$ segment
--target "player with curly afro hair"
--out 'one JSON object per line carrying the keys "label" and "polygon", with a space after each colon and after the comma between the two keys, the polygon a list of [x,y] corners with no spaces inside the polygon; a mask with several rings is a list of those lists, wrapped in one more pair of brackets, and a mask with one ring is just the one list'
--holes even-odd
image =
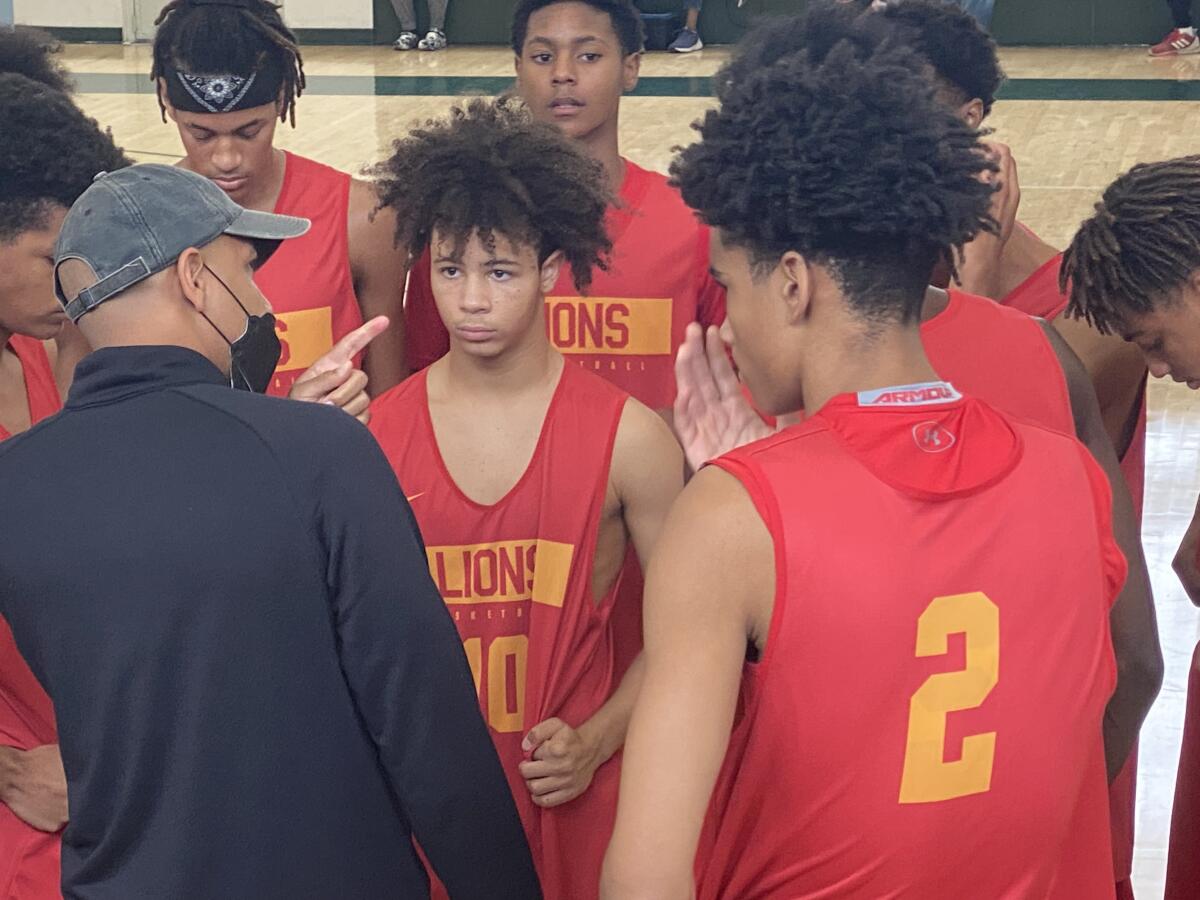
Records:
{"label": "player with curly afro hair", "polygon": [[489,250],[495,248],[497,238],[533,249],[541,266],[556,252],[570,265],[577,289],[586,290],[595,268],[604,268],[611,245],[602,222],[611,197],[600,166],[569,145],[553,127],[535,123],[519,101],[507,99],[491,103],[479,100],[452,110],[448,119],[430,121],[393,145],[393,155],[376,169],[381,205],[396,209],[396,244],[416,260],[437,236],[438,245],[447,244],[445,256],[461,256],[467,243],[478,233]]}
{"label": "player with curly afro hair", "polygon": [[[596,341],[630,346],[629,304],[546,300],[565,261],[582,292],[610,249],[604,216],[611,197],[602,166],[551,125],[539,123],[515,100],[476,101],[395,141],[392,157],[379,168],[382,201],[397,208],[397,242],[416,260],[429,245],[433,299],[451,338],[448,353],[372,403],[371,428],[405,489],[431,553],[431,569],[456,621],[474,672],[481,706],[526,826],[545,897],[595,900],[603,854],[615,805],[619,763],[610,760],[621,746],[642,670],[635,661],[642,643],[619,628],[618,609],[639,613],[641,599],[621,592],[628,547],[648,560],[670,505],[682,487],[683,458],[665,421],[576,358],[564,356],[552,345],[548,329],[576,327]],[[536,583],[525,580],[536,564]]]}
{"label": "player with curly afro hair", "polygon": [[[933,264],[989,226],[990,165],[975,132],[936,100],[918,54],[896,39],[874,45],[849,24],[844,39],[813,42],[764,66],[721,80],[721,103],[698,124],[701,140],[683,151],[671,171],[689,205],[714,229],[712,266],[728,291],[726,327],[743,380],[764,412],[779,414],[805,407],[806,420],[714,459],[691,480],[672,510],[646,578],[644,676],[625,750],[618,812],[600,895],[725,898],[907,895],[921,897],[1046,895],[1056,878],[1077,805],[1105,799],[1097,742],[1110,690],[1090,654],[1111,652],[1107,613],[1125,570],[1106,523],[1097,534],[1097,510],[1109,502],[1103,476],[1076,441],[1055,429],[1007,416],[939,379],[918,324]],[[943,653],[946,629],[1000,635],[997,617],[1039,635],[1048,617],[1077,624],[1079,638],[1058,644],[1006,639],[1007,672],[1036,703],[1016,703],[1000,733],[1027,746],[1010,770],[988,750],[963,749],[978,768],[970,779],[954,780],[943,762],[940,710],[927,723],[920,656]],[[1061,767],[1030,762],[1048,737],[1030,732],[1052,707],[1055,753],[1072,757],[1078,777],[1064,783]],[[1064,553],[1088,559],[1076,588],[1061,590]],[[742,394],[735,383],[709,385],[728,414]],[[773,41],[786,29],[771,21],[744,39],[749,47]],[[1021,578],[999,586],[1020,546],[1037,548],[1022,556]],[[979,839],[960,823],[986,813],[993,832]],[[994,593],[953,594],[962,581],[997,585]],[[1038,326],[1019,314],[1004,315],[1039,340]],[[1070,527],[1050,526],[1047,511],[1070,512]],[[1095,604],[1076,619],[1081,594]],[[1101,878],[1110,875],[1103,861],[1089,856]]]}

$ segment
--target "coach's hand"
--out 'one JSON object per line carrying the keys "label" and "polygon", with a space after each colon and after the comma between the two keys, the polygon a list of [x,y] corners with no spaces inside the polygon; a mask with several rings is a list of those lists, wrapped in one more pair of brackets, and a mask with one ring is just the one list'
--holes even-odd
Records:
{"label": "coach's hand", "polygon": [[576,730],[558,718],[551,718],[535,726],[525,737],[522,747],[533,759],[520,763],[519,770],[536,804],[547,809],[567,803],[582,794],[590,784],[596,770],[605,760],[601,758],[599,736],[590,735],[585,727]]}
{"label": "coach's hand", "polygon": [[10,747],[0,747],[0,801],[7,805],[17,817],[35,829],[51,833],[59,831],[68,821],[67,786],[58,745],[51,744],[23,751]]}
{"label": "coach's hand", "polygon": [[687,328],[684,341],[678,351],[675,364],[677,392],[674,408],[674,426],[690,467],[695,471],[712,459],[745,444],[769,436],[774,431],[755,411],[748,400],[728,358],[725,344],[716,326],[710,326],[706,334],[699,324],[691,323]]}
{"label": "coach's hand", "polygon": [[354,367],[354,358],[376,337],[387,329],[390,323],[386,316],[378,316],[348,334],[300,376],[291,389],[289,397],[296,400],[325,403],[339,407],[365,424],[369,421],[370,398],[366,391],[368,380],[366,373]]}
{"label": "coach's hand", "polygon": [[1173,568],[1194,605],[1200,606],[1200,555],[1200,506],[1198,506],[1196,513],[1184,535],[1177,553],[1172,564]]}

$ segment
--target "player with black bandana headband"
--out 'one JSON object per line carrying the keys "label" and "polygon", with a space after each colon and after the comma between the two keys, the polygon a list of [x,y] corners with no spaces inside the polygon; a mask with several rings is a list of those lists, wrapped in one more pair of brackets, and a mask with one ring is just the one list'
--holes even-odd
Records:
{"label": "player with black bandana headband", "polygon": [[158,15],[151,76],[156,82],[164,121],[169,118],[178,127],[186,155],[179,165],[211,179],[240,205],[255,210],[304,217],[314,224],[309,234],[286,247],[256,274],[256,282],[274,307],[282,354],[268,391],[286,396],[303,371],[340,339],[375,316],[387,315],[393,325],[376,337],[360,362],[376,394],[399,382],[407,373],[401,312],[405,259],[393,246],[394,216],[387,210],[376,213],[377,198],[372,185],[324,165],[274,147],[273,140],[277,121],[295,122],[295,105],[305,86],[302,57],[294,36],[281,19],[277,6],[265,0],[171,0]]}

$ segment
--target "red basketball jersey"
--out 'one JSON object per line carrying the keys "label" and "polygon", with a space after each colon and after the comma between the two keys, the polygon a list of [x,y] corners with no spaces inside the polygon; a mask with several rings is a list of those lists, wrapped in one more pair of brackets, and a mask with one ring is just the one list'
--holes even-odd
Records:
{"label": "red basketball jersey", "polygon": [[[674,357],[689,322],[721,325],[725,315],[724,291],[709,274],[709,230],[701,225],[664,176],[628,162],[618,204],[609,209],[606,224],[614,246],[609,272],[596,270],[587,298],[575,291],[569,266],[565,266],[546,303],[547,328],[554,346],[570,360],[608,380],[654,410],[670,409],[675,397]],[[427,366],[449,351],[448,337],[432,296],[430,254],[426,252],[410,274],[405,310],[409,361],[415,370]]]}
{"label": "red basketball jersey", "polygon": [[1107,615],[1125,574],[1125,564],[1111,534],[1109,490],[1102,472],[1078,441],[1052,430],[1007,418],[978,400],[960,398],[945,384],[909,386],[835,398],[807,422],[716,461],[746,488],[775,541],[777,587],[764,659],[746,665],[737,720],[712,800],[697,862],[699,898],[738,900],[990,898],[1016,900],[1048,896],[1100,741],[1102,715],[1116,678]]}
{"label": "red basketball jersey", "polygon": [[[1132,871],[1136,798],[1136,751],[1111,787],[1111,804],[1113,844],[1115,870],[1118,881],[1128,879]],[[1005,305],[1050,322],[1063,313],[1069,298],[1060,290],[1059,281],[1062,259],[1060,254],[1040,268],[1001,302]],[[1144,387],[1138,401],[1137,420],[1131,442],[1120,461],[1121,469],[1130,492],[1139,526],[1142,516],[1144,497],[1146,439],[1146,401]]]}
{"label": "red basketball jersey", "polygon": [[982,297],[952,290],[947,308],[921,325],[921,335],[928,357],[937,373],[967,395],[979,398],[1006,414],[1029,420],[1068,434],[1074,434],[1074,422],[1066,380],[1053,348],[1038,322],[1025,315]]}
{"label": "red basketball jersey", "polygon": [[[52,703],[20,655],[6,621],[0,617],[0,745],[25,750],[58,742]],[[10,900],[54,900],[60,899],[59,834],[45,834],[27,825],[4,804],[0,802],[0,896]],[[15,334],[8,344],[21,362],[32,425],[60,411],[61,400],[47,353],[41,341]],[[0,441],[11,436],[0,426]]]}
{"label": "red basketball jersey", "polygon": [[614,441],[627,395],[603,380],[575,366],[566,365],[545,416],[539,441],[525,473],[504,498],[487,507],[470,500],[455,484],[442,459],[430,419],[424,370],[383,395],[373,403],[371,427],[408,495],[426,544],[431,573],[457,624],[476,680],[480,704],[510,783],[548,900],[586,900],[597,896],[601,864],[615,815],[620,763],[614,758],[599,769],[585,794],[554,810],[535,806],[517,768],[527,757],[520,744],[531,727],[554,716],[577,728],[607,701],[616,688],[611,621],[617,584],[603,597],[593,597],[591,578]]}
{"label": "red basketball jersey", "polygon": [[255,282],[273,307],[283,351],[267,393],[285,397],[298,377],[341,338],[364,323],[353,283],[349,255],[348,216],[351,176],[309,159],[286,152],[284,180],[274,213],[308,218],[313,223],[306,235],[282,242],[270,259],[255,274]]}

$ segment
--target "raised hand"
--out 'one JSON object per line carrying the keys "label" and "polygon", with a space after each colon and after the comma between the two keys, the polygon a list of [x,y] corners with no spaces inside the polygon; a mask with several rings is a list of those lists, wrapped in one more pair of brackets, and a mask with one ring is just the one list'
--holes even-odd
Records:
{"label": "raised hand", "polygon": [[368,381],[366,374],[354,366],[354,357],[364,350],[374,338],[386,331],[391,321],[386,316],[377,316],[348,334],[301,375],[289,393],[289,398],[304,401],[325,403],[339,407],[366,424],[369,419],[370,398],[366,392]]}
{"label": "raised hand", "polygon": [[724,343],[716,326],[710,326],[706,334],[699,324],[693,323],[687,327],[685,338],[678,351],[675,364],[677,392],[674,408],[674,426],[690,467],[695,471],[712,459],[745,444],[769,436],[774,431],[754,410],[747,398],[729,360]]}
{"label": "raised hand", "polygon": [[998,226],[998,233],[982,232],[963,248],[959,269],[960,279],[963,289],[971,293],[996,299],[1001,290],[1001,272],[1004,249],[1015,229],[1021,196],[1016,162],[1008,146],[997,142],[989,142],[986,146],[988,154],[998,169],[982,173],[983,180],[997,187],[991,198],[990,214]]}

